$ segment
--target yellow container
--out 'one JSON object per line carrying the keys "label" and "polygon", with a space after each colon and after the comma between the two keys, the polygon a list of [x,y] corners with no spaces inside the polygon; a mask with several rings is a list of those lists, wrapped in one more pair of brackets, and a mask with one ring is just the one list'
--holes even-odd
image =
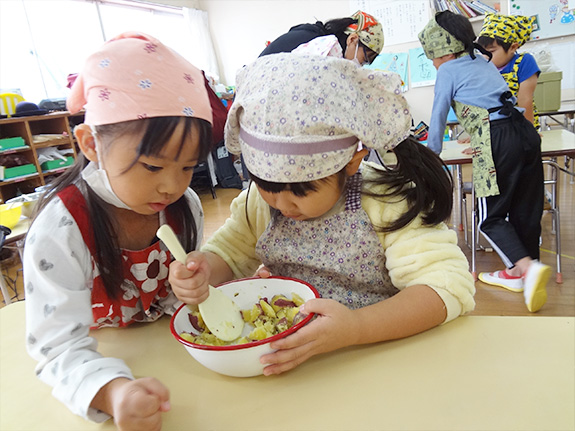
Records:
{"label": "yellow container", "polygon": [[10,229],[13,229],[19,221],[21,216],[22,207],[22,203],[14,203],[10,204],[0,204],[0,225],[6,226]]}

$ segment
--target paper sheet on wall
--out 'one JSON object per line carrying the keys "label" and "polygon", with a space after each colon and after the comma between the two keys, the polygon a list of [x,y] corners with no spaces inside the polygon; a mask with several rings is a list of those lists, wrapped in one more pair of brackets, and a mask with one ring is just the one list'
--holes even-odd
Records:
{"label": "paper sheet on wall", "polygon": [[408,73],[407,75],[408,54],[404,52],[405,53],[382,53],[376,57],[372,64],[365,66],[367,68],[397,73],[401,78],[403,82],[402,91],[405,92],[408,90]]}
{"label": "paper sheet on wall", "polygon": [[575,9],[573,6],[573,0],[510,0],[509,5],[511,15],[535,16],[534,29],[531,36],[532,40],[544,39],[548,38],[572,35],[575,34]]}
{"label": "paper sheet on wall", "polygon": [[412,88],[434,85],[436,77],[436,70],[431,60],[427,58],[422,48],[420,47],[409,50],[410,76],[410,83]]}
{"label": "paper sheet on wall", "polygon": [[385,46],[417,41],[417,35],[429,21],[430,15],[429,0],[350,0],[350,14],[360,10],[370,14],[380,21],[382,25],[384,34]]}

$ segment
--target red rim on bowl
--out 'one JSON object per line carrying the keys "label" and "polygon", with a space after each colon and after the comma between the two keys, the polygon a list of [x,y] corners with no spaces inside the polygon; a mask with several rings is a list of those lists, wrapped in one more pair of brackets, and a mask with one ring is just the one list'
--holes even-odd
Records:
{"label": "red rim on bowl", "polygon": [[[271,342],[285,337],[293,333],[313,319],[315,312],[308,315],[302,320],[285,331],[268,338],[238,345],[216,346],[197,344],[186,340],[182,338],[175,328],[175,319],[182,308],[186,307],[186,304],[182,304],[173,315],[170,322],[170,329],[173,336],[181,343],[187,346],[203,350],[218,351],[223,351],[238,350],[253,347]],[[306,285],[313,293],[316,299],[320,297],[319,293],[315,287],[305,281],[289,277],[277,276],[273,276],[266,279],[269,280],[278,279],[294,281]],[[252,278],[247,278],[232,280],[214,287],[218,288],[227,284],[256,279],[260,277],[250,277]]]}

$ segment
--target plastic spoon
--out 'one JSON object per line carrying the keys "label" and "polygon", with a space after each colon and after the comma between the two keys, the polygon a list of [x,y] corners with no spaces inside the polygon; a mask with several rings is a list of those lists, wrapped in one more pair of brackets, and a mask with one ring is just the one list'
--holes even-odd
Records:
{"label": "plastic spoon", "polygon": [[[244,326],[244,322],[240,310],[233,300],[217,289],[210,285],[208,298],[203,302],[198,305],[199,310],[206,325],[212,333],[222,340],[227,341],[231,341],[237,339],[241,334]],[[177,261],[185,264],[187,255],[170,226],[166,225],[162,225],[158,230],[156,235],[167,247],[174,256]]]}

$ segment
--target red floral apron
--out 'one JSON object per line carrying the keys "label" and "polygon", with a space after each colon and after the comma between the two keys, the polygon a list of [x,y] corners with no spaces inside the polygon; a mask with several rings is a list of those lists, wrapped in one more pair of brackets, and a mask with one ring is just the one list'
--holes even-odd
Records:
{"label": "red floral apron", "polygon": [[94,275],[91,298],[94,322],[91,328],[114,327],[123,327],[135,322],[146,322],[156,320],[164,314],[164,308],[161,304],[162,300],[173,294],[168,282],[168,269],[171,258],[169,251],[161,249],[159,240],[143,250],[122,250],[124,280],[117,298],[113,300],[107,295],[93,257],[96,251],[93,231],[84,197],[77,187],[73,185],[63,190],[58,195],[76,222],[81,232],[83,238],[92,256],[93,271]]}

